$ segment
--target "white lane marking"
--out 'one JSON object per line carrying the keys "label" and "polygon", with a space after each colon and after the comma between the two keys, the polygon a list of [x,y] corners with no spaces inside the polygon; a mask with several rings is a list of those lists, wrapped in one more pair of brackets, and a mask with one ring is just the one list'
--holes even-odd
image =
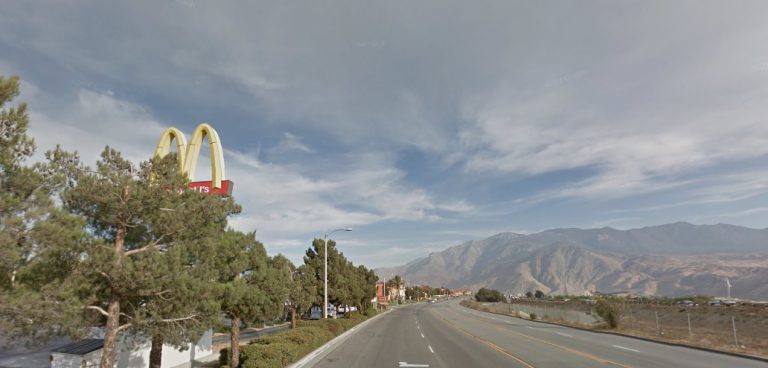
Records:
{"label": "white lane marking", "polygon": [[557,332],[557,334],[562,336],[569,337],[574,337],[571,335],[559,332]]}
{"label": "white lane marking", "polygon": [[417,329],[420,329],[419,325],[418,327],[417,325]]}
{"label": "white lane marking", "polygon": [[526,328],[530,329],[534,329],[534,328],[530,326],[526,326]]}
{"label": "white lane marking", "polygon": [[434,351],[432,347],[430,346],[432,345],[428,345],[429,350],[434,354]]}
{"label": "white lane marking", "polygon": [[405,362],[399,362],[399,367],[405,368],[406,367],[410,367],[417,368],[417,367],[426,368],[430,366],[427,364],[413,364]]}
{"label": "white lane marking", "polygon": [[424,338],[425,338],[424,334],[422,333],[421,332],[421,337]]}
{"label": "white lane marking", "polygon": [[612,345],[612,347],[616,348],[631,351],[640,353],[639,352],[641,351],[634,349],[625,347],[616,345]]}

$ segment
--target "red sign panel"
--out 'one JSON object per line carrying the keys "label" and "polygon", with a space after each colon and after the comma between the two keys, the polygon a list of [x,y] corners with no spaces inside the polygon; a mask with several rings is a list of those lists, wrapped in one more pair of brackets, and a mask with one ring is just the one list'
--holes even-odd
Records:
{"label": "red sign panel", "polygon": [[213,181],[205,181],[189,182],[189,188],[198,192],[206,194],[217,194],[223,196],[231,196],[234,184],[231,180],[221,180],[221,188],[214,188],[212,182]]}

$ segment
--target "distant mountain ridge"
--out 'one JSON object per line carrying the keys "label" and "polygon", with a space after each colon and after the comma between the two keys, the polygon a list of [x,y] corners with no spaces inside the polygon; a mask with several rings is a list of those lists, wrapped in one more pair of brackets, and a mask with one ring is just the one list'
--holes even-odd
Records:
{"label": "distant mountain ridge", "polygon": [[380,277],[399,274],[412,282],[452,288],[467,287],[471,288],[488,287],[515,294],[537,289],[556,294],[581,294],[588,290],[605,292],[626,291],[646,295],[688,295],[692,294],[725,295],[725,278],[729,278],[733,284],[732,295],[741,298],[768,299],[768,229],[754,229],[727,224],[701,225],[681,222],[628,230],[608,228],[592,229],[555,229],[533,234],[500,233],[485,239],[468,241],[398,267],[375,269]]}

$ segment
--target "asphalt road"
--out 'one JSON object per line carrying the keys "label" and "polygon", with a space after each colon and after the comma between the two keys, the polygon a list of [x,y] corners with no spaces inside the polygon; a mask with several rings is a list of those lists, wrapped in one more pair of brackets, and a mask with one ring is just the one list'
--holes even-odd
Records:
{"label": "asphalt road", "polygon": [[328,368],[333,367],[373,367],[377,368],[408,367],[617,367],[691,367],[702,368],[713,367],[768,367],[768,363],[716,353],[649,342],[626,337],[597,333],[475,311],[460,306],[456,300],[431,304],[420,304],[401,307],[375,319],[308,363],[304,367]]}

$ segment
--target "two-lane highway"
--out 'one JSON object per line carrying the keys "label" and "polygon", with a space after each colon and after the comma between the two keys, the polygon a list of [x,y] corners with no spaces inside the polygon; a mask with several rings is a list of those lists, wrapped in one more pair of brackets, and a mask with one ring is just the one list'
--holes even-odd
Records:
{"label": "two-lane highway", "polygon": [[375,319],[332,348],[308,362],[302,367],[374,367],[378,368],[405,367],[672,367],[768,367],[765,362],[681,347],[672,346],[608,334],[602,334],[475,311],[462,307],[455,301],[432,304],[420,304],[401,307]]}

